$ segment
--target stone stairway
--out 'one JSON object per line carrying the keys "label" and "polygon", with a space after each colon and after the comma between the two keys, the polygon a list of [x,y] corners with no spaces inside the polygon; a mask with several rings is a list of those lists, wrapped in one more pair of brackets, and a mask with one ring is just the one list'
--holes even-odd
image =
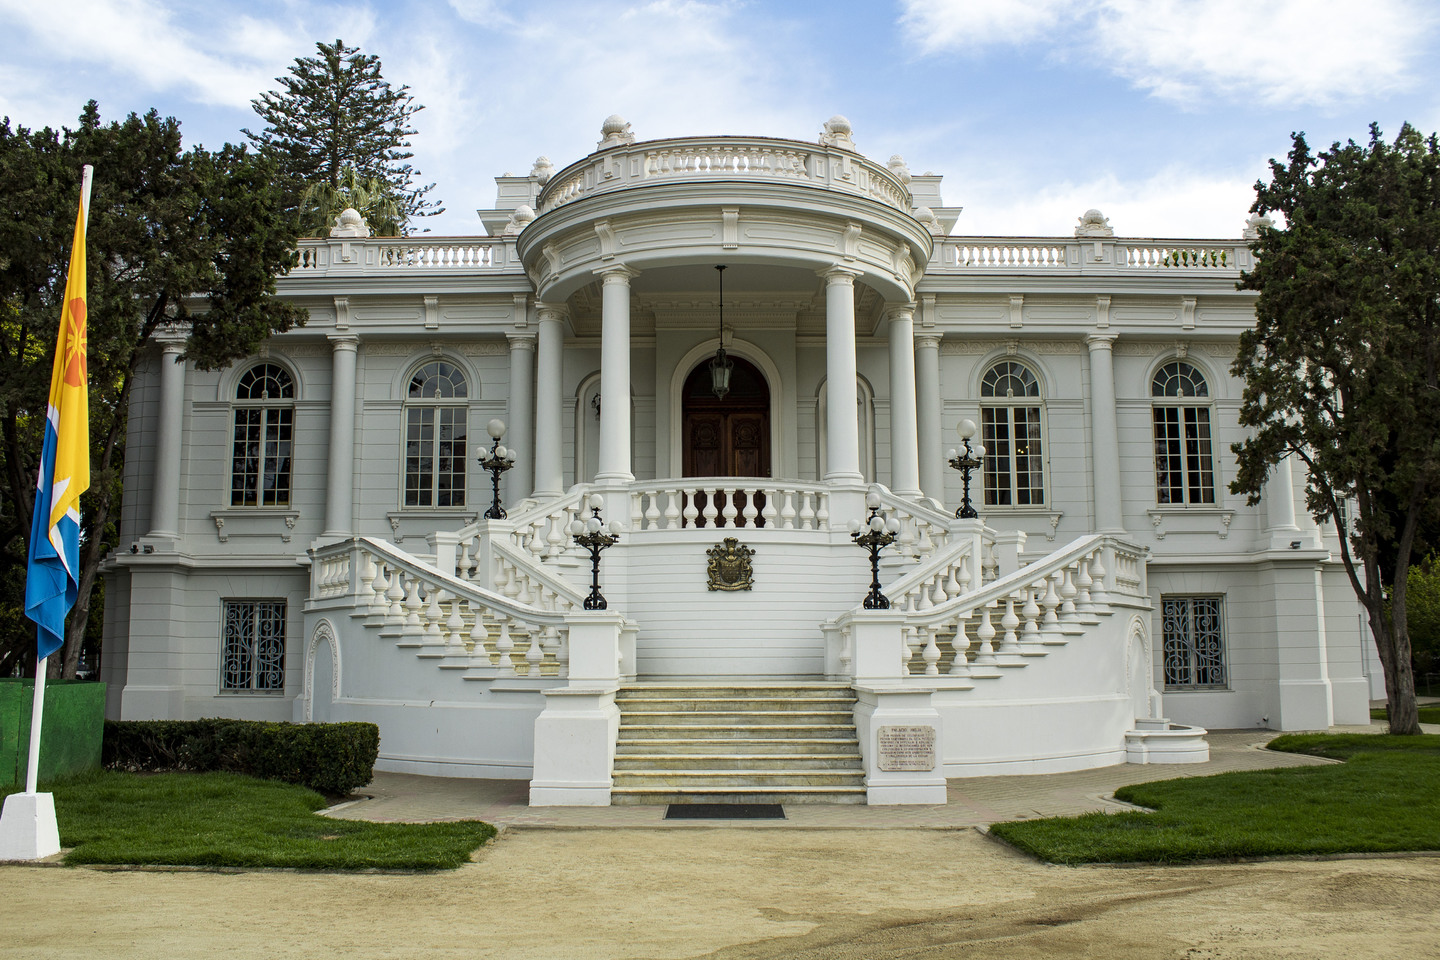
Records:
{"label": "stone stairway", "polygon": [[855,696],[847,684],[814,682],[724,683],[711,684],[643,683],[627,685],[616,695],[621,717],[613,777],[612,804],[723,803],[866,803],[866,788],[853,715]]}

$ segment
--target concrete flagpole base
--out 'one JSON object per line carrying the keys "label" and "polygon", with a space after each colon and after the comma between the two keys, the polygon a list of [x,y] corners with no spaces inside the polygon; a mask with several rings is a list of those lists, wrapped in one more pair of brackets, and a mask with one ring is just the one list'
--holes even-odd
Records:
{"label": "concrete flagpole base", "polygon": [[0,817],[0,861],[37,860],[52,856],[61,850],[53,797],[51,793],[18,793],[6,798]]}

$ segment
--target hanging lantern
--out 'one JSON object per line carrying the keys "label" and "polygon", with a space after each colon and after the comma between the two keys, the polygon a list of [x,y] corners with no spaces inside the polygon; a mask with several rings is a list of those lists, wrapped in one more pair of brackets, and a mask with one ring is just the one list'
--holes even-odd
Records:
{"label": "hanging lantern", "polygon": [[723,292],[723,272],[726,268],[723,264],[715,266],[719,274],[719,346],[716,354],[710,363],[712,390],[717,399],[722,399],[729,393],[731,376],[734,366],[733,361],[729,360],[724,349]]}

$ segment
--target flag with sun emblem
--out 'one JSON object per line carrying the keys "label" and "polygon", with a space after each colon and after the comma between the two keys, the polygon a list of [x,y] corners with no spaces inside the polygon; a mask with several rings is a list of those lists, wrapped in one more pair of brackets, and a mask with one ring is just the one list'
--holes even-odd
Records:
{"label": "flag with sun emblem", "polygon": [[92,167],[85,167],[53,367],[29,548],[25,606],[26,615],[38,624],[38,656],[43,659],[63,646],[65,619],[74,604],[78,593],[80,522],[79,499],[90,483],[86,357],[86,229]]}

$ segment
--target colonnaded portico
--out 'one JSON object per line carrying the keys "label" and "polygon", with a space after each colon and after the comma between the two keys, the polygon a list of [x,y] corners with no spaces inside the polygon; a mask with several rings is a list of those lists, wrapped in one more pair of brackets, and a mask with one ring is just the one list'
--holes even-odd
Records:
{"label": "colonnaded portico", "polygon": [[[827,121],[817,142],[732,135],[640,141],[614,116],[593,153],[559,170],[542,156],[527,176],[500,176],[485,238],[378,238],[349,210],[327,237],[304,241],[278,290],[311,318],[227,371],[203,372],[182,361],[186,330],[167,330],[135,379],[122,527],[126,548],[107,561],[106,673],[112,716],[370,720],[381,725],[381,767],[427,773],[531,778],[535,804],[778,798],[791,802],[940,802],[946,777],[1203,758],[1205,726],[1307,729],[1366,716],[1372,663],[1333,540],[1297,507],[1304,479],[1282,464],[1257,508],[1227,494],[1241,385],[1227,372],[1240,334],[1254,323],[1253,295],[1234,288],[1251,255],[1247,242],[1120,238],[1099,211],[1086,211],[1068,237],[952,237],[961,210],[942,204],[939,176],[865,158],[844,118]],[[471,458],[489,420],[505,421],[504,518],[486,518],[491,480]],[[957,519],[966,480],[945,465],[958,427],[986,451],[968,482],[979,519]],[[573,535],[590,527],[615,538],[595,562],[606,609],[586,609],[593,559]],[[855,544],[862,527],[883,538],[877,575],[889,608],[866,608],[870,557]],[[712,390],[709,370],[722,347],[734,390]]]}

